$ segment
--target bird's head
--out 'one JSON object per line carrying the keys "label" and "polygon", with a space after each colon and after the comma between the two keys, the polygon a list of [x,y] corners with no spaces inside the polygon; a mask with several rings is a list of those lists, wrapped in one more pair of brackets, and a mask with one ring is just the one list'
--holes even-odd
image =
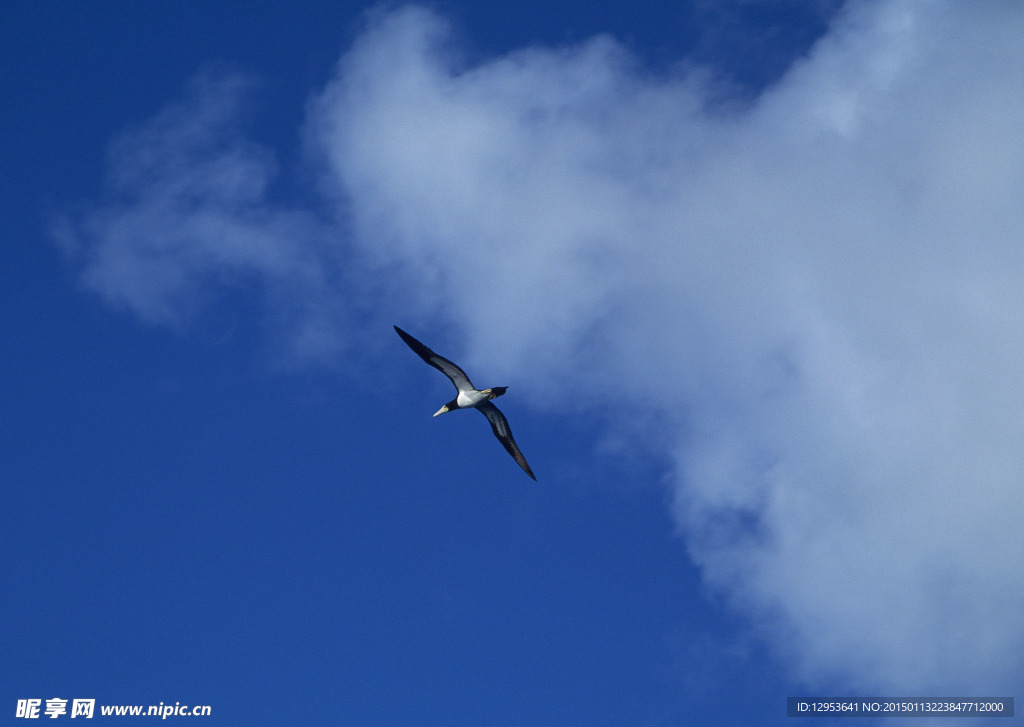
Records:
{"label": "bird's head", "polygon": [[459,408],[458,397],[449,402],[434,414],[435,417],[441,414],[453,411]]}

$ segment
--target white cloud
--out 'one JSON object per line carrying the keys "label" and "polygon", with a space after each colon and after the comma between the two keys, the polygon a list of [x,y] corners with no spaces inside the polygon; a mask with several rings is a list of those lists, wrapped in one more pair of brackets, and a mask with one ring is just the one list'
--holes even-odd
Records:
{"label": "white cloud", "polygon": [[253,93],[254,81],[239,74],[210,72],[195,78],[182,102],[170,106],[144,125],[124,133],[110,149],[108,199],[73,222],[64,218],[55,233],[83,266],[82,281],[112,305],[127,308],[148,322],[185,328],[207,301],[231,289],[258,286],[266,292],[271,313],[281,331],[287,329],[287,345],[295,355],[321,357],[339,345],[330,331],[336,322],[335,299],[340,257],[330,244],[326,228],[311,212],[272,205],[268,191],[277,169],[272,151],[247,140],[239,120]]}
{"label": "white cloud", "polygon": [[[697,76],[649,77],[609,38],[566,49],[530,49],[474,66],[460,66],[443,22],[424,10],[406,9],[380,17],[342,60],[336,77],[312,109],[307,133],[355,249],[346,259],[366,274],[387,269],[375,305],[418,309],[426,320],[440,314],[462,326],[473,358],[500,374],[530,360],[537,393],[557,381],[604,396],[613,389],[666,417],[678,527],[706,578],[759,627],[805,683],[907,693],[942,689],[965,693],[1010,691],[1022,674],[1024,571],[1018,563],[1024,500],[1024,322],[1024,248],[1018,241],[1024,226],[1024,94],[1023,9],[1010,3],[888,2],[852,3],[810,54],[748,108],[726,111],[706,105],[709,92]],[[294,232],[314,225],[306,216],[269,207],[263,186],[271,167],[263,150],[230,145],[198,148],[173,174],[141,180],[138,198],[98,211],[84,222],[90,284],[153,320],[173,318],[198,279],[246,272],[292,290],[300,280],[331,300],[334,252]],[[156,123],[144,146],[186,145]],[[147,239],[154,220],[166,231]]]}

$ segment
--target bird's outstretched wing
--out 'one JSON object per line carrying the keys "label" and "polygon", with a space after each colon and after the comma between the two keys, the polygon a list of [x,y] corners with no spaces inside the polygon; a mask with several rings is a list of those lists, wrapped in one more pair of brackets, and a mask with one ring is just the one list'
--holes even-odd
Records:
{"label": "bird's outstretched wing", "polygon": [[476,408],[484,414],[490,423],[494,434],[516,461],[529,476],[536,481],[535,477],[524,456],[516,444],[511,432],[506,418],[495,405],[488,401],[480,404]]}
{"label": "bird's outstretched wing", "polygon": [[436,353],[416,339],[398,327],[394,326],[396,331],[412,350],[420,356],[423,360],[443,373],[452,381],[458,391],[473,391],[474,387],[465,372],[454,363]]}

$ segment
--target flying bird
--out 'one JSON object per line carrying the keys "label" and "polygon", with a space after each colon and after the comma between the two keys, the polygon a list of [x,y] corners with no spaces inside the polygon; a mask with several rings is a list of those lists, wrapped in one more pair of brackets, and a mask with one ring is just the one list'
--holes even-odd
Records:
{"label": "flying bird", "polygon": [[395,330],[411,349],[427,363],[441,371],[452,381],[458,392],[457,396],[432,416],[436,416],[458,409],[474,408],[483,413],[490,423],[493,433],[516,461],[529,476],[536,481],[536,478],[514,440],[506,418],[490,400],[505,394],[507,387],[497,387],[481,390],[476,390],[464,371],[454,363],[434,352],[419,341],[395,325]]}

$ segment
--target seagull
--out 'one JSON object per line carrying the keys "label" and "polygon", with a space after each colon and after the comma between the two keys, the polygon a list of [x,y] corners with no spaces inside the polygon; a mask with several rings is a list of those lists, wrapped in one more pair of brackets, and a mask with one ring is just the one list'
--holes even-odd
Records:
{"label": "seagull", "polygon": [[436,416],[458,409],[474,408],[483,413],[490,423],[493,433],[530,478],[537,480],[514,440],[506,418],[490,400],[505,394],[507,387],[497,387],[481,390],[475,388],[464,371],[454,363],[439,355],[397,326],[393,326],[397,333],[408,346],[427,363],[441,371],[452,381],[458,392],[457,396],[432,416]]}

